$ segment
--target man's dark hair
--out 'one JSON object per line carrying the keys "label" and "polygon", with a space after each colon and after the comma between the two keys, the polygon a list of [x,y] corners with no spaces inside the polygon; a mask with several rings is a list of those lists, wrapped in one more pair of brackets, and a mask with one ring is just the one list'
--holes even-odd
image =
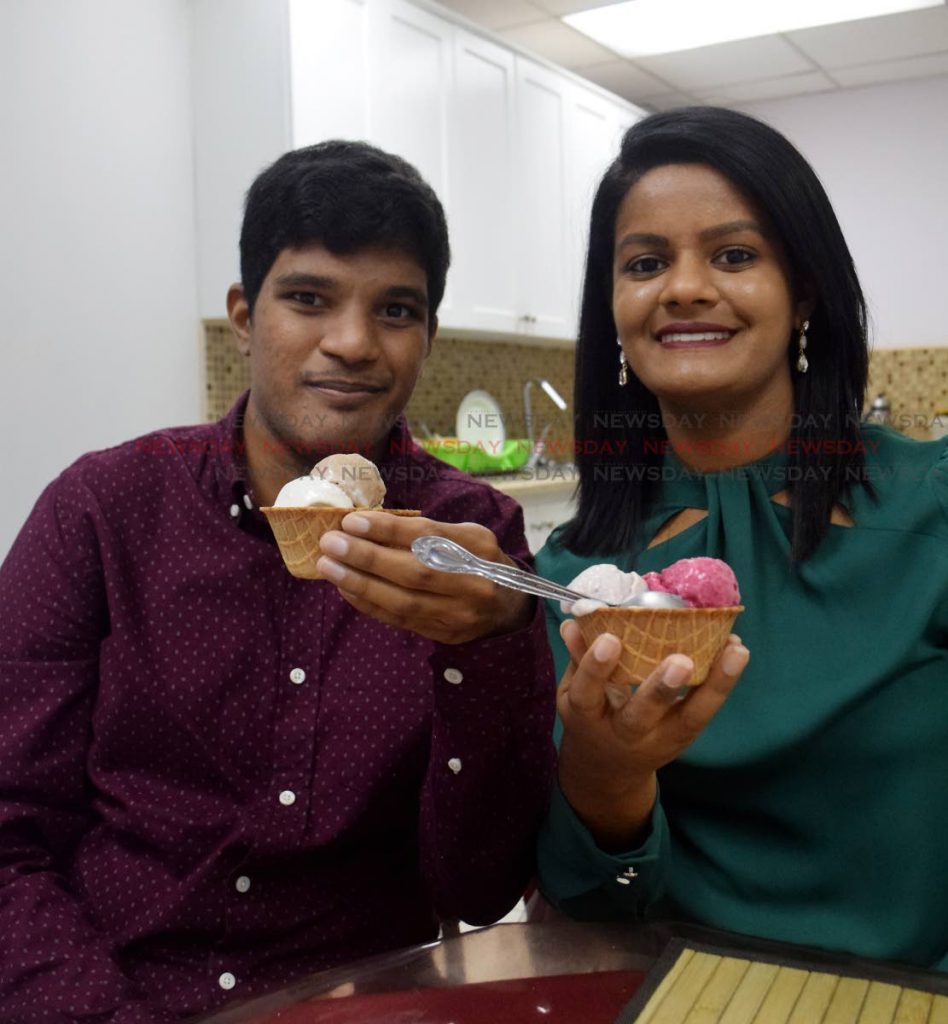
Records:
{"label": "man's dark hair", "polygon": [[427,275],[429,328],[433,324],[444,290],[450,255],[446,219],[439,199],[413,166],[400,158],[365,143],[333,140],[288,152],[260,174],[247,192],[240,242],[241,279],[251,316],[263,281],[282,250],[318,243],[337,255],[350,254],[370,247],[388,248],[406,253],[416,260]]}
{"label": "man's dark hair", "polygon": [[[634,551],[642,546],[641,525],[658,491],[663,431],[657,400],[630,369],[626,388],[617,384],[616,328],[612,312],[613,266],[617,210],[631,187],[649,170],[671,164],[701,164],[717,170],[755,204],[784,252],[794,298],[809,297],[815,304],[809,320],[806,375],[793,371],[797,351],[789,337],[787,354],[794,389],[794,416],[790,440],[804,443],[790,446],[791,486],[793,512],[792,557],[795,564],[811,554],[826,534],[833,508],[854,481],[864,481],[864,459],[856,443],[867,383],[868,363],[866,306],[849,249],[825,191],[806,159],[778,132],[755,118],[723,108],[693,107],[651,115],[631,127],[624,136],[619,155],[605,173],[592,206],[577,355],[574,399],[576,436],[588,444],[578,446],[580,479],[578,513],[556,538],[561,545],[581,554]],[[624,455],[614,444],[619,421],[625,438]],[[854,445],[825,444],[840,441]]]}

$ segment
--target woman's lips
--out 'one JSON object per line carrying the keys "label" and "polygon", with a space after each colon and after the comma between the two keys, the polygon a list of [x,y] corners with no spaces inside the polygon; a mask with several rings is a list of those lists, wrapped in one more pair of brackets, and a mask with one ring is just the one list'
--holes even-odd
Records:
{"label": "woman's lips", "polygon": [[659,335],[658,340],[664,347],[679,348],[715,347],[728,343],[734,335],[733,331],[717,329],[719,330],[664,331]]}

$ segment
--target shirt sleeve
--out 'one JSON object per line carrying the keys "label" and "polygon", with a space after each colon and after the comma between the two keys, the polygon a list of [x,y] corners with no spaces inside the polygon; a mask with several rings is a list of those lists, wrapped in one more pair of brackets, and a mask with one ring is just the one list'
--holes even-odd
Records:
{"label": "shirt sleeve", "polygon": [[[512,633],[458,645],[436,645],[431,658],[434,686],[434,709],[430,759],[421,802],[421,860],[436,911],[444,919],[461,919],[474,924],[488,924],[507,913],[523,894],[535,871],[535,838],[548,803],[555,762],[552,734],[555,700],[555,681],[540,602],[536,602],[533,619],[526,627]],[[524,565],[532,562],[524,535],[521,509],[510,498],[487,496],[486,507],[467,509],[468,517],[492,528],[503,550]]]}
{"label": "shirt sleeve", "polygon": [[[598,847],[592,835],[575,813],[557,785],[538,838],[537,863],[539,886],[546,898],[562,912],[579,919],[643,919],[663,894],[669,842],[668,827],[659,796],[653,809],[647,836],[638,848],[617,854],[607,853]],[[559,634],[560,625],[565,618],[558,605],[547,602],[546,621],[557,677],[561,678],[569,663],[569,654]],[[539,559],[542,574],[555,578],[557,574],[551,562],[556,556],[545,548]],[[562,732],[561,723],[557,720],[555,733],[558,742]]]}
{"label": "shirt sleeve", "polygon": [[90,494],[72,477],[64,475],[44,492],[0,569],[0,804],[0,988],[0,1020],[52,1024],[93,1021],[99,1024],[156,1024],[173,1019],[145,1005],[112,958],[109,938],[97,929],[70,880],[69,866],[75,849],[92,818],[86,769],[98,675],[98,647],[109,626]]}

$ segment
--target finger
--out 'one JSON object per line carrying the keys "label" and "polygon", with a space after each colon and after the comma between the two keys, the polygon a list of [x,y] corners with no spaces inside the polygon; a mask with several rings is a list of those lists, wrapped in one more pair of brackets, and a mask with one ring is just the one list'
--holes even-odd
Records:
{"label": "finger", "polygon": [[364,593],[372,579],[386,581],[404,589],[447,596],[453,595],[478,603],[492,598],[496,590],[496,585],[479,577],[465,576],[438,571],[425,566],[406,548],[385,546],[373,540],[360,538],[341,531],[327,531],[320,540],[320,551],[332,561],[322,570],[336,584],[358,593]]}
{"label": "finger", "polygon": [[566,619],[561,625],[559,631],[572,660],[577,666],[587,651],[587,649],[580,627],[574,619]]}
{"label": "finger", "polygon": [[373,541],[377,544],[392,548],[410,549],[411,543],[419,537],[430,535],[445,537],[454,541],[478,556],[492,560],[501,560],[502,555],[493,532],[479,523],[446,523],[419,516],[399,516],[384,512],[358,512],[348,514],[342,521],[342,528],[346,533]]}
{"label": "finger", "polygon": [[729,641],[714,663],[704,684],[695,688],[676,708],[682,739],[689,742],[702,731],[721,707],[740,678],[748,663],[750,655],[748,649],[739,642],[733,643]]}
{"label": "finger", "polygon": [[653,730],[678,701],[681,689],[687,683],[694,671],[694,662],[683,654],[672,654],[665,658],[641,684],[632,695],[618,719],[617,726],[629,736],[641,736]]}
{"label": "finger", "polygon": [[604,632],[594,642],[575,666],[565,692],[564,702],[569,713],[576,713],[595,717],[605,715],[610,706],[606,691],[608,681],[618,662],[621,652],[621,644],[616,636]]}

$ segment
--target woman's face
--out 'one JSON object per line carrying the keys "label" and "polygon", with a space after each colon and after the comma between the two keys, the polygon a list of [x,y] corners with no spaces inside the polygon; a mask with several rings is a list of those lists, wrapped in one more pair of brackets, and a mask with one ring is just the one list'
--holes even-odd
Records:
{"label": "woman's face", "polygon": [[617,212],[613,277],[613,311],[619,339],[632,370],[657,398],[665,413],[705,409],[727,414],[785,417],[792,411],[792,390],[786,350],[805,315],[805,305],[794,301],[782,252],[756,207],[720,173],[700,163],[661,166],[646,173],[627,193]]}

